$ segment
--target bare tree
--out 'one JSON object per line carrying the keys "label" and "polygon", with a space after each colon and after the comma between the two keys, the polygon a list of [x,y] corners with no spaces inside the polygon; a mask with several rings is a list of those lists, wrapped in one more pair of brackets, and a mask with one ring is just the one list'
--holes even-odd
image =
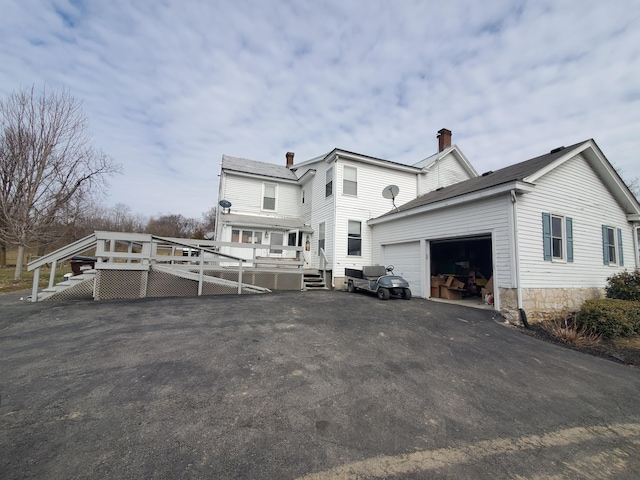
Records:
{"label": "bare tree", "polygon": [[107,176],[121,171],[121,167],[103,152],[94,148],[88,129],[88,120],[81,110],[81,104],[67,90],[55,91],[43,91],[38,95],[33,87],[14,92],[5,99],[0,99],[0,177],[2,184],[0,191],[0,237],[5,244],[19,247],[14,278],[21,279],[25,249],[53,243],[60,237],[60,231],[55,227],[65,223],[70,199],[74,196],[94,195],[105,189]]}
{"label": "bare tree", "polygon": [[217,210],[215,206],[206,211],[202,215],[203,223],[202,227],[206,235],[212,234],[216,228],[216,220]]}
{"label": "bare tree", "polygon": [[160,236],[168,237],[187,238],[192,238],[195,231],[200,223],[193,219],[189,219],[180,214],[168,214],[157,217],[152,217],[149,221],[145,230],[148,233]]}

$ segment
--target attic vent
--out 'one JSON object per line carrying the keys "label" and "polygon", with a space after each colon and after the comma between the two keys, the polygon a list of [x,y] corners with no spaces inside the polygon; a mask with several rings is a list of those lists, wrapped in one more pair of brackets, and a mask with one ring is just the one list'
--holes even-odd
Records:
{"label": "attic vent", "polygon": [[494,173],[493,171],[488,171],[486,172],[485,172],[480,176],[484,177],[488,176]]}
{"label": "attic vent", "polygon": [[561,151],[565,149],[565,146],[562,146],[551,150],[550,153],[551,154],[553,154]]}

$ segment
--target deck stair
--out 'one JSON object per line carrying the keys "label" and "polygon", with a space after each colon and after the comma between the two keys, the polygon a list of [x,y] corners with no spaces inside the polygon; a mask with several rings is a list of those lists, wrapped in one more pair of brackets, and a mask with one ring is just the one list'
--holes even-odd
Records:
{"label": "deck stair", "polygon": [[93,299],[94,280],[96,276],[97,271],[93,269],[90,270],[85,270],[82,274],[73,276],[49,288],[44,289],[38,293],[38,301],[47,300],[57,300],[55,301]]}
{"label": "deck stair", "polygon": [[316,270],[305,270],[304,275],[303,273],[304,290],[310,291],[315,290],[328,290],[325,282],[323,276],[320,271]]}

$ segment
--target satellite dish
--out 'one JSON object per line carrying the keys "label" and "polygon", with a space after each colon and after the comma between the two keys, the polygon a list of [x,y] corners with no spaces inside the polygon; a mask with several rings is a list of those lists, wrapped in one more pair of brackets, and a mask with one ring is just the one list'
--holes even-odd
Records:
{"label": "satellite dish", "polygon": [[384,198],[394,200],[397,195],[398,195],[399,191],[399,187],[395,185],[390,185],[386,187],[383,190],[382,194]]}
{"label": "satellite dish", "polygon": [[204,239],[208,240],[212,240],[214,236],[214,232],[213,231],[209,231],[205,233],[204,234]]}
{"label": "satellite dish", "polygon": [[383,189],[382,196],[387,199],[391,199],[393,205],[397,212],[399,210],[395,204],[395,199],[399,192],[399,187],[396,185],[389,185]]}
{"label": "satellite dish", "polygon": [[225,209],[229,208],[233,205],[227,200],[224,199],[219,202],[219,204],[220,206]]}

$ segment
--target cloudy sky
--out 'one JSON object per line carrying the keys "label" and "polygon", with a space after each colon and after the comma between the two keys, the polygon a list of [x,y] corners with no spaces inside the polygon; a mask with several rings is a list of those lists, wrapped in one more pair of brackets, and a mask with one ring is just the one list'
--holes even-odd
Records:
{"label": "cloudy sky", "polygon": [[96,145],[124,166],[124,174],[112,179],[105,206],[122,203],[141,214],[179,213],[196,218],[217,203],[217,182],[222,154],[284,164],[286,151],[294,151],[297,163],[338,148],[412,165],[437,150],[436,132],[443,127],[453,131],[453,139],[479,172],[494,170],[592,137],[627,181],[640,175],[640,2],[633,0],[590,1],[586,0],[388,1],[356,0],[270,1],[142,0],[3,0],[0,15],[0,97],[24,87],[68,88],[83,104]]}

